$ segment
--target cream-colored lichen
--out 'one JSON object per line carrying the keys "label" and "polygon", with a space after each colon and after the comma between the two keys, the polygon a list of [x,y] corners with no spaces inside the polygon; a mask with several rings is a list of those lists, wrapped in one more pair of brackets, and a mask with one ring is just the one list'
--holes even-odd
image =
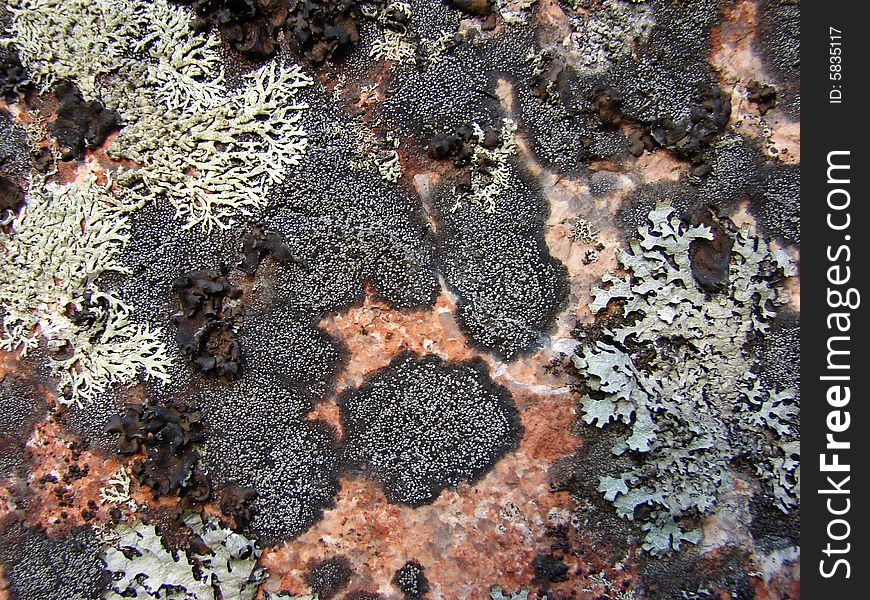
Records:
{"label": "cream-colored lichen", "polygon": [[599,313],[612,301],[617,301],[623,320],[580,348],[573,359],[590,390],[580,400],[584,422],[600,427],[619,421],[628,427],[628,432],[613,448],[614,454],[634,456],[639,462],[618,476],[602,476],[598,488],[623,517],[634,520],[636,507],[648,504],[652,509],[642,526],[647,532],[645,548],[657,553],[678,549],[682,540],[698,542],[699,532],[686,532],[674,522],[679,517],[705,515],[715,507],[720,490],[729,483],[733,460],[747,457],[759,479],[769,485],[783,510],[798,504],[799,487],[796,389],[773,390],[761,384],[754,359],[746,349],[749,341],[765,333],[777,307],[786,301],[777,280],[794,273],[786,254],[771,250],[764,240],[751,236],[746,228],[733,232],[733,255],[726,289],[714,294],[705,293],[693,278],[690,255],[692,241],[713,239],[707,226],[684,227],[670,206],[660,205],[649,214],[650,226],[639,228],[639,238],[617,256],[627,275],[605,275],[605,287],[593,290],[592,312]]}
{"label": "cream-colored lichen", "polygon": [[459,196],[453,210],[457,209],[465,202],[471,202],[489,213],[495,211],[496,200],[510,184],[511,180],[510,176],[511,170],[510,161],[511,157],[517,154],[518,146],[514,136],[517,129],[517,123],[511,119],[505,118],[502,125],[500,144],[493,149],[484,148],[480,143],[484,140],[484,130],[476,123],[472,124],[474,131],[474,137],[478,144],[475,148],[471,160],[471,190]]}
{"label": "cream-colored lichen", "polygon": [[113,474],[107,481],[105,486],[101,487],[99,491],[99,495],[101,503],[107,504],[125,505],[134,513],[138,508],[138,503],[131,497],[131,479],[125,468],[121,467],[118,471]]}
{"label": "cream-colored lichen", "polygon": [[356,139],[356,156],[351,163],[352,168],[359,170],[370,171],[378,173],[382,180],[388,183],[396,183],[404,175],[398,152],[399,139],[388,133],[382,138],[360,121],[355,121],[349,126]]}
{"label": "cream-colored lichen", "polygon": [[98,100],[110,108],[119,111],[125,121],[135,119],[140,108],[158,105],[170,110],[194,110],[214,103],[223,93],[223,75],[216,37],[194,33],[188,24],[192,13],[163,0],[8,0],[11,15],[8,38],[41,90],[46,90],[58,80],[73,81],[87,100]]}
{"label": "cream-colored lichen", "polygon": [[414,62],[417,51],[416,47],[407,36],[407,30],[403,25],[401,26],[393,19],[393,15],[402,14],[407,22],[411,17],[411,6],[407,2],[399,1],[394,1],[381,4],[362,3],[361,8],[364,16],[372,20],[379,25],[381,30],[379,36],[373,40],[369,56],[378,60],[389,61],[395,64]]}
{"label": "cream-colored lichen", "polygon": [[299,122],[306,104],[295,99],[298,90],[310,84],[311,80],[296,66],[286,66],[274,61],[245,76],[244,87],[223,97],[220,102],[200,111],[180,112],[151,111],[142,113],[139,118],[121,131],[109,149],[110,157],[135,161],[139,166],[120,170],[118,180],[135,202],[144,202],[156,196],[167,197],[188,226],[203,224],[206,228],[229,226],[264,206],[270,187],[284,180],[288,167],[299,164],[307,144],[307,137]]}
{"label": "cream-colored lichen", "polygon": [[158,332],[133,320],[131,308],[96,285],[96,279],[104,272],[126,273],[118,255],[129,236],[127,214],[132,207],[118,204],[117,198],[91,176],[76,184],[33,183],[28,192],[26,204],[10,223],[10,231],[0,233],[0,287],[3,291],[0,348],[8,351],[17,350],[24,356],[44,339],[49,351],[52,374],[58,377],[63,401],[80,403],[92,400],[115,383],[131,383],[140,373],[166,380],[169,360]]}
{"label": "cream-colored lichen", "polygon": [[124,127],[108,150],[112,157],[136,164],[123,169],[117,180],[129,202],[138,203],[165,196],[188,226],[227,227],[265,205],[270,187],[284,179],[288,167],[298,164],[306,148],[307,136],[299,121],[307,105],[297,99],[298,91],[313,82],[299,67],[277,59],[244,77],[239,89],[231,89],[226,85],[216,36],[192,33],[189,23],[192,13],[165,0],[12,0],[9,39],[42,89],[63,78],[74,82],[87,100],[97,100],[120,113]]}
{"label": "cream-colored lichen", "polygon": [[223,528],[214,520],[203,521],[199,515],[192,514],[183,520],[193,533],[199,537],[210,552],[206,554],[197,554],[192,550],[193,561],[182,552],[175,556],[164,545],[154,526],[137,522],[132,526],[120,525],[115,528],[116,542],[105,549],[106,570],[112,575],[110,588],[102,597],[108,599],[118,599],[130,597],[147,598],[170,598],[182,600],[250,600],[255,596],[265,574],[263,569],[256,564],[260,551],[254,542],[239,534]]}

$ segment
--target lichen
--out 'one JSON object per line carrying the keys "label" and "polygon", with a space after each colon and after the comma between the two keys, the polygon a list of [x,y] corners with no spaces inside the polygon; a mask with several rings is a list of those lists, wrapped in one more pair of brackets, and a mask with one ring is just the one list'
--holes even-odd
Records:
{"label": "lichen", "polygon": [[119,184],[126,187],[134,201],[146,201],[156,196],[166,196],[176,209],[176,216],[186,220],[188,226],[202,224],[207,228],[229,226],[264,206],[270,187],[283,181],[288,167],[298,165],[307,145],[306,134],[299,124],[301,113],[308,105],[295,99],[298,90],[312,83],[297,65],[287,66],[274,61],[245,76],[245,82],[241,89],[228,93],[202,110],[186,112],[143,111],[138,119],[124,128],[109,149],[110,157],[135,161],[139,166],[122,170],[118,178]]}
{"label": "lichen", "polygon": [[117,543],[105,549],[106,568],[112,575],[111,589],[102,597],[112,600],[126,597],[155,598],[171,598],[191,600],[249,600],[254,597],[265,574],[263,569],[256,564],[260,551],[254,542],[241,535],[219,526],[215,521],[202,519],[199,515],[191,514],[184,521],[194,535],[198,536],[210,552],[201,554],[192,548],[189,556],[179,552],[176,558],[164,545],[154,526],[138,522],[132,526],[123,524],[116,527]]}
{"label": "lichen", "polygon": [[106,481],[106,485],[100,488],[99,495],[101,503],[126,505],[130,511],[135,512],[138,508],[138,504],[135,499],[131,497],[131,479],[125,468],[123,466]]}
{"label": "lichen", "polygon": [[796,428],[797,412],[794,389],[768,389],[761,384],[754,361],[746,349],[748,341],[764,334],[773,315],[786,298],[774,284],[782,277],[794,274],[788,256],[743,229],[732,232],[733,248],[725,290],[707,296],[693,277],[690,248],[694,241],[714,238],[710,226],[683,227],[671,206],[661,204],[649,214],[649,227],[639,227],[639,238],[617,256],[627,275],[605,275],[605,287],[593,290],[592,313],[599,313],[616,300],[619,314],[615,321],[605,322],[603,335],[582,345],[572,360],[586,379],[587,391],[580,400],[584,422],[602,428],[619,421],[629,430],[612,449],[615,454],[636,458],[635,464],[620,474],[601,476],[598,488],[624,518],[636,519],[636,507],[649,504],[650,514],[642,519],[646,535],[644,547],[655,554],[679,548],[682,540],[699,541],[700,531],[685,532],[674,519],[711,513],[736,461],[743,459],[754,468],[758,478],[772,489],[782,510],[797,506],[799,493],[799,447]]}
{"label": "lichen", "polygon": [[82,0],[13,0],[9,38],[42,91],[61,79],[76,83],[86,101],[97,100],[120,114],[125,127],[109,148],[110,157],[137,163],[121,170],[118,181],[133,204],[165,195],[188,226],[225,227],[264,205],[268,189],[284,179],[287,167],[298,164],[307,145],[306,133],[298,124],[307,105],[296,98],[298,91],[313,82],[299,67],[277,59],[244,76],[240,89],[227,88],[215,36],[192,33],[189,28],[190,11],[159,0],[86,1]]}
{"label": "lichen", "polygon": [[97,184],[94,178],[85,178],[80,186],[34,183],[30,188],[26,204],[10,223],[10,231],[0,233],[0,286],[5,292],[0,333],[0,349],[20,351],[22,357],[38,345],[40,337],[45,339],[49,350],[52,375],[58,376],[62,402],[82,403],[94,399],[114,384],[132,382],[140,373],[166,381],[169,360],[158,330],[135,322],[132,308],[97,285],[96,280],[104,272],[126,273],[118,254],[129,237],[127,217],[130,207],[119,205],[107,188]]}
{"label": "lichen", "polygon": [[[505,118],[501,132],[500,143],[494,148],[486,148],[481,145],[475,146],[471,161],[472,168],[471,172],[470,191],[459,195],[454,210],[467,201],[472,203],[489,213],[494,212],[496,200],[509,185],[511,181],[509,176],[511,167],[510,160],[512,156],[516,155],[518,148],[514,135],[518,127],[514,120]],[[474,137],[478,144],[484,141],[485,132],[479,124],[473,123]]]}

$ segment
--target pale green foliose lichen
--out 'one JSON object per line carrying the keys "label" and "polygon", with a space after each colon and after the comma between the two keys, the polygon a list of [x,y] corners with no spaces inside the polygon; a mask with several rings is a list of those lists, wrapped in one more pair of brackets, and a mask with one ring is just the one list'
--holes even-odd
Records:
{"label": "pale green foliose lichen", "polygon": [[58,377],[62,402],[79,404],[93,400],[113,385],[131,383],[140,373],[163,380],[168,378],[169,359],[159,331],[133,321],[131,307],[98,287],[94,281],[104,272],[126,273],[118,254],[129,237],[127,215],[132,207],[120,204],[110,191],[90,177],[77,184],[34,183],[28,192],[26,205],[9,223],[9,231],[0,232],[0,287],[3,291],[0,349],[26,354],[38,345],[40,337],[44,338],[50,354],[49,361],[53,375]]}
{"label": "pale green foliose lichen", "polygon": [[189,24],[191,12],[162,0],[10,0],[11,19],[6,42],[13,44],[38,85],[44,90],[62,78],[76,83],[86,100],[97,100],[120,114],[125,127],[108,149],[110,156],[137,164],[123,169],[117,180],[133,203],[165,196],[188,226],[226,227],[264,206],[270,187],[284,179],[288,167],[299,164],[307,145],[307,135],[299,121],[308,106],[297,98],[298,91],[313,82],[298,66],[276,60],[244,76],[240,89],[231,89],[226,84],[216,36],[193,33]]}
{"label": "pale green foliose lichen", "polygon": [[617,456],[627,453],[637,459],[635,466],[615,477],[601,476],[598,488],[624,518],[634,519],[636,507],[649,504],[651,511],[642,526],[646,533],[644,548],[656,554],[680,548],[681,541],[698,542],[700,531],[684,531],[675,520],[687,516],[701,516],[713,510],[735,460],[742,459],[753,466],[759,479],[770,487],[783,511],[797,505],[799,496],[799,452],[796,389],[772,390],[761,384],[755,362],[745,349],[749,340],[766,332],[776,307],[786,301],[776,282],[793,273],[789,258],[743,228],[733,233],[734,244],[727,287],[721,292],[708,295],[695,283],[689,254],[691,241],[713,239],[708,226],[684,227],[670,206],[660,205],[649,214],[650,227],[639,227],[639,238],[617,257],[627,274],[604,276],[606,287],[593,290],[592,313],[602,311],[612,299],[620,301],[623,320],[594,341],[583,343],[573,359],[591,391],[580,399],[584,422],[603,428],[614,422],[623,422],[629,430],[612,449]]}
{"label": "pale green foliose lichen", "polygon": [[260,552],[255,543],[244,536],[223,528],[213,520],[204,521],[199,515],[193,514],[185,517],[185,523],[212,552],[201,555],[169,552],[153,526],[138,522],[132,526],[122,524],[115,528],[115,542],[105,550],[106,569],[112,577],[110,588],[102,597],[112,600],[129,597],[183,600],[249,600],[255,596],[259,585],[265,579],[265,570],[256,565]]}

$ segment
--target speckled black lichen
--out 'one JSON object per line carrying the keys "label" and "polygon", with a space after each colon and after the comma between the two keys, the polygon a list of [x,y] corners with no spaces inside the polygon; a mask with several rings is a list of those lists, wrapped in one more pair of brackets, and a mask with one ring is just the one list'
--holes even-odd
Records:
{"label": "speckled black lichen", "polygon": [[401,591],[405,600],[422,600],[427,597],[430,588],[429,583],[425,575],[423,566],[419,562],[413,561],[408,561],[399,569],[395,573],[392,579],[392,583]]}
{"label": "speckled black lichen", "polygon": [[10,516],[0,527],[0,560],[3,564],[4,575],[9,584],[10,600],[25,600],[67,598],[99,598],[108,585],[108,580],[103,571],[104,564],[100,557],[101,546],[93,529],[89,527],[75,529],[70,533],[48,537],[44,531],[16,522]]}
{"label": "speckled black lichen", "polygon": [[800,113],[800,3],[790,0],[762,0],[759,4],[759,18],[757,35],[755,41],[755,48],[766,70],[776,77],[776,82],[780,90],[781,104],[789,116],[799,119]]}
{"label": "speckled black lichen", "polygon": [[217,489],[231,483],[255,490],[257,496],[250,503],[252,519],[245,531],[264,545],[276,544],[299,535],[320,518],[324,509],[331,506],[338,489],[338,456],[335,432],[323,422],[304,420],[300,418],[311,406],[298,392],[281,387],[280,382],[270,380],[253,389],[242,380],[231,389],[202,395],[201,402],[206,430],[206,439],[202,451],[202,464]]}
{"label": "speckled black lichen", "polygon": [[335,556],[315,562],[309,565],[303,578],[306,584],[315,593],[319,599],[329,600],[346,588],[353,573],[349,560],[344,556]]}
{"label": "speckled black lichen", "polygon": [[441,268],[448,285],[457,296],[459,325],[475,345],[508,361],[541,345],[556,316],[563,306],[567,292],[567,271],[562,264],[551,256],[543,236],[543,224],[548,207],[525,180],[514,174],[511,182],[497,199],[494,210],[490,213],[468,201],[455,208],[457,200],[450,181],[443,186],[435,202],[439,220],[438,245]]}
{"label": "speckled black lichen", "polygon": [[250,314],[239,331],[242,350],[245,360],[246,378],[251,381],[268,381],[281,388],[298,390],[303,396],[313,401],[321,398],[328,389],[344,357],[339,342],[315,326],[305,313],[288,305],[280,305],[272,310],[257,314]]}
{"label": "speckled black lichen", "polygon": [[516,409],[506,389],[492,382],[482,361],[447,363],[433,354],[423,358],[407,353],[394,358],[390,365],[371,376],[362,387],[340,398],[341,416],[345,437],[344,460],[351,468],[365,470],[383,486],[389,501],[416,506],[432,502],[445,488],[457,486],[461,481],[474,481],[492,467],[503,454],[517,446],[522,430]]}
{"label": "speckled black lichen", "polygon": [[264,227],[280,235],[290,252],[301,263],[278,266],[275,276],[276,298],[317,314],[337,311],[362,300],[365,283],[372,284],[375,294],[397,308],[423,308],[432,306],[439,291],[431,232],[419,200],[406,189],[384,183],[377,174],[352,169],[356,142],[348,131],[347,117],[323,104],[323,99],[313,95],[307,99],[319,108],[305,114],[312,119],[304,124],[309,133],[310,144],[301,169],[274,191],[271,208],[262,220]]}
{"label": "speckled black lichen", "polygon": [[795,165],[786,164],[776,161],[759,171],[759,190],[749,207],[758,220],[761,227],[770,237],[774,237],[788,244],[800,244],[800,183],[801,177],[799,164]]}
{"label": "speckled black lichen", "polygon": [[0,479],[14,475],[25,476],[27,472],[28,460],[26,445],[36,423],[45,416],[47,407],[45,402],[32,385],[24,382],[19,376],[8,374],[0,380]]}

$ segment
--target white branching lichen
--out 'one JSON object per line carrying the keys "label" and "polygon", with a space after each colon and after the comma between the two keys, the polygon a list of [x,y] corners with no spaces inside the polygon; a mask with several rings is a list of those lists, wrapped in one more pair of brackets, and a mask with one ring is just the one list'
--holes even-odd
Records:
{"label": "white branching lichen", "polygon": [[117,542],[105,550],[106,570],[112,574],[111,589],[102,597],[113,600],[128,597],[151,598],[172,598],[182,600],[204,600],[221,598],[225,600],[249,600],[255,596],[259,585],[265,577],[265,571],[256,565],[260,552],[254,542],[241,535],[220,527],[216,521],[203,521],[199,515],[192,514],[185,517],[185,524],[201,539],[211,552],[203,555],[194,554],[189,558],[182,552],[177,557],[165,548],[153,525],[138,523],[134,526],[120,525],[116,528]]}
{"label": "white branching lichen", "polygon": [[624,423],[630,430],[612,449],[616,455],[628,454],[638,460],[635,466],[615,477],[601,477],[598,488],[623,517],[634,520],[636,507],[649,504],[652,512],[642,526],[647,531],[645,549],[657,554],[680,548],[681,540],[699,541],[700,531],[683,532],[674,519],[710,513],[736,459],[743,459],[753,466],[759,479],[769,485],[783,511],[797,504],[799,495],[799,452],[795,390],[770,390],[761,384],[754,361],[745,348],[749,340],[765,332],[777,306],[786,300],[775,285],[781,277],[794,274],[786,254],[771,250],[763,240],[750,236],[746,228],[735,232],[727,288],[708,297],[694,280],[690,258],[691,241],[713,239],[708,226],[683,227],[670,206],[660,205],[649,214],[650,228],[639,227],[640,238],[617,256],[627,276],[605,275],[606,288],[595,288],[590,309],[597,314],[613,300],[621,302],[622,323],[606,331],[600,339],[583,344],[573,359],[591,390],[580,399],[584,421],[602,428],[615,421]]}
{"label": "white branching lichen", "polygon": [[245,76],[246,84],[236,92],[227,94],[220,102],[201,111],[182,113],[168,113],[157,110],[145,114],[122,130],[108,150],[111,157],[135,161],[139,167],[123,170],[117,179],[136,201],[145,201],[155,196],[165,196],[173,203],[179,217],[184,218],[189,226],[201,223],[208,227],[230,225],[263,206],[269,188],[283,180],[289,166],[298,165],[307,144],[306,134],[298,123],[307,105],[294,100],[297,91],[311,82],[297,66],[285,67],[274,61]]}
{"label": "white branching lichen", "polygon": [[165,0],[10,0],[8,5],[12,14],[9,27],[9,38],[37,85],[44,91],[60,80],[69,80],[77,85],[86,100],[97,100],[120,113],[126,122],[135,119],[137,111],[143,107],[159,105],[169,110],[193,110],[214,104],[224,92],[222,67],[218,52],[219,42],[216,37],[196,34],[189,27],[191,12],[171,5]]}
{"label": "white branching lichen", "polygon": [[394,19],[395,15],[402,15],[406,23],[411,17],[411,6],[406,2],[394,1],[379,5],[363,3],[362,8],[363,14],[377,23],[382,28],[382,37],[373,40],[369,56],[377,60],[390,61],[395,64],[404,63],[414,63],[417,51],[416,47],[408,38],[406,28]]}
{"label": "white branching lichen", "polygon": [[410,63],[414,61],[416,53],[416,49],[414,45],[408,41],[405,35],[391,30],[385,30],[383,37],[373,41],[369,56],[378,60],[391,61],[395,63]]}
{"label": "white branching lichen", "polygon": [[99,495],[101,503],[115,504],[117,505],[122,504],[127,506],[131,512],[135,512],[138,508],[138,503],[131,497],[131,479],[125,468],[122,467],[108,479],[105,486],[99,489]]}
{"label": "white branching lichen", "polygon": [[505,117],[501,131],[500,145],[492,149],[485,148],[480,144],[484,139],[485,133],[478,123],[473,123],[474,137],[478,142],[471,159],[471,190],[458,198],[453,210],[458,209],[464,201],[469,201],[481,208],[487,213],[491,213],[495,210],[496,200],[510,184],[510,160],[518,151],[518,145],[514,136],[517,129],[517,122]]}
{"label": "white branching lichen", "polygon": [[63,402],[91,401],[113,384],[132,382],[140,373],[166,380],[169,359],[158,332],[133,321],[130,307],[97,287],[95,281],[102,272],[126,272],[119,259],[119,252],[129,237],[127,215],[131,207],[119,206],[114,196],[92,178],[85,178],[80,185],[34,184],[29,191],[26,204],[11,222],[11,232],[0,232],[0,287],[4,292],[0,348],[9,351],[18,350],[23,356],[38,345],[40,336],[46,340],[53,374],[58,377]]}
{"label": "white branching lichen", "polygon": [[350,123],[350,128],[357,140],[356,147],[357,157],[351,162],[351,166],[355,169],[375,172],[379,174],[382,180],[388,183],[396,183],[404,175],[398,151],[399,140],[389,132],[382,138],[359,120]]}
{"label": "white branching lichen", "polygon": [[313,82],[299,67],[276,60],[245,76],[240,90],[226,87],[216,36],[192,33],[189,26],[191,12],[162,0],[11,0],[12,17],[7,41],[14,44],[23,62],[43,90],[62,78],[76,83],[86,100],[97,100],[120,113],[125,126],[109,149],[110,156],[137,164],[124,170],[117,180],[133,203],[166,196],[189,226],[226,227],[264,205],[269,187],[283,180],[288,167],[299,164],[307,143],[307,134],[298,123],[307,105],[296,98],[299,91]]}

